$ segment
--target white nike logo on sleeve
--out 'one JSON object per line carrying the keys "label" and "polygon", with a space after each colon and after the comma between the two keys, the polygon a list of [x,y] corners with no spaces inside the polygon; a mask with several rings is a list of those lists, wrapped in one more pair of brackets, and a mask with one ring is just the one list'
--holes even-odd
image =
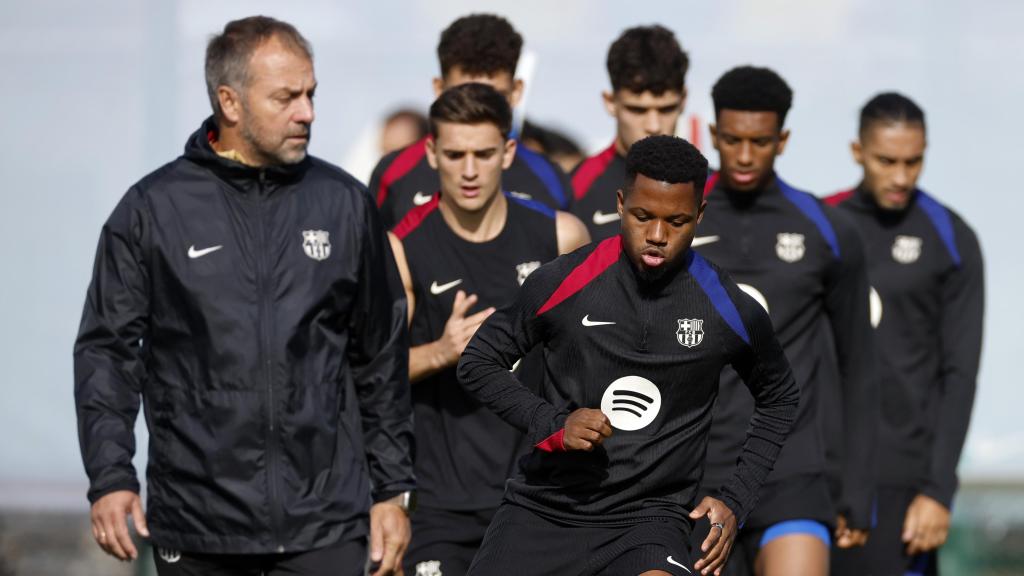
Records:
{"label": "white nike logo on sleeve", "polygon": [[194,259],[199,258],[223,248],[223,246],[219,245],[206,248],[199,250],[195,249],[194,245],[189,247],[188,254],[189,258]]}
{"label": "white nike logo on sleeve", "polygon": [[692,573],[692,571],[688,568],[682,564],[679,563],[674,560],[671,555],[667,557],[667,562],[674,565],[682,568],[688,572],[688,573]]}
{"label": "white nike logo on sleeve", "polygon": [[413,203],[417,206],[421,206],[430,202],[433,197],[433,195],[424,194],[423,192],[417,191],[413,198]]}
{"label": "white nike logo on sleeve", "polygon": [[598,209],[593,215],[592,221],[596,225],[602,225],[609,224],[618,220],[620,220],[620,215],[616,212],[604,213]]}
{"label": "white nike logo on sleeve", "polygon": [[713,243],[719,240],[721,238],[717,235],[712,236],[694,237],[690,247],[698,247],[704,245]]}

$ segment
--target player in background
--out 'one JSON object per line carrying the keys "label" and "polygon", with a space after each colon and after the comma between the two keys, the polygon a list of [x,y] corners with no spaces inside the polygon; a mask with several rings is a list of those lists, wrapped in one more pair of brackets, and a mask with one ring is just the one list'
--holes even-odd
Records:
{"label": "player in background", "polygon": [[651,135],[674,135],[686,98],[685,76],[689,65],[688,54],[682,50],[672,31],[657,25],[635,27],[625,30],[611,46],[607,56],[607,67],[612,90],[601,95],[608,114],[616,120],[616,133],[614,141],[607,149],[583,161],[571,174],[574,196],[573,212],[586,224],[594,241],[600,241],[619,234],[620,228],[615,196],[625,177],[625,156],[634,142]]}
{"label": "player in background", "polygon": [[[716,122],[711,128],[712,143],[720,156],[720,171],[710,176],[706,193],[708,208],[694,245],[701,253],[730,273],[737,283],[766,308],[801,388],[801,404],[794,429],[763,489],[761,500],[740,533],[730,573],[768,575],[827,575],[832,533],[841,547],[862,544],[870,527],[874,480],[874,452],[878,413],[877,382],[871,370],[874,363],[872,333],[868,316],[868,280],[863,248],[856,230],[843,214],[778,178],[773,165],[784,150],[790,132],[784,128],[793,93],[783,79],[769,69],[744,66],[727,71],[712,88]],[[708,453],[709,464],[703,487],[714,495],[727,479],[742,445],[753,403],[734,371],[723,372],[721,396],[716,407]],[[838,498],[832,498],[827,480],[821,418],[842,420],[843,459]],[[838,381],[840,413],[819,415],[820,390]]]}
{"label": "player in background", "polygon": [[[537,202],[520,199],[502,192],[502,171],[512,164],[518,145],[511,137],[512,111],[504,97],[488,85],[472,83],[446,89],[430,109],[431,138],[427,143],[427,160],[440,176],[441,194],[425,205],[412,209],[390,236],[410,306],[410,379],[412,383],[417,453],[414,464],[418,483],[419,511],[413,515],[413,535],[405,563],[406,574],[458,576],[466,573],[501,499],[506,479],[512,474],[515,458],[523,453],[522,434],[462,390],[455,376],[456,361],[482,321],[497,307],[510,305],[528,275],[542,264],[590,242],[585,226],[569,213],[555,211]],[[520,370],[527,370],[532,381],[542,377],[539,355],[524,359]]]}
{"label": "player in background", "polygon": [[[524,82],[515,76],[523,42],[521,35],[502,17],[489,14],[472,14],[458,19],[442,32],[437,49],[441,75],[433,80],[434,96],[438,97],[447,88],[470,82],[489,84],[506,98],[511,107],[515,108],[523,94]],[[383,157],[372,173],[369,188],[379,207],[384,223],[389,226],[397,224],[412,208],[427,204],[439,189],[438,175],[428,164],[425,139]],[[572,198],[570,181],[557,165],[536,152],[521,147],[503,177],[503,185],[508,193],[521,199],[534,200],[557,210],[567,210]]]}
{"label": "player in background", "polygon": [[974,398],[981,349],[984,311],[984,281],[982,256],[976,235],[960,216],[916,186],[924,165],[926,130],[924,111],[909,98],[893,92],[874,96],[861,110],[859,137],[851,146],[854,160],[863,167],[863,178],[856,188],[830,196],[825,202],[839,207],[860,230],[865,244],[871,284],[871,321],[875,331],[878,351],[882,414],[880,431],[877,523],[865,548],[834,552],[833,574],[937,574],[937,552],[948,536],[951,504],[958,486],[956,469],[967,431]]}

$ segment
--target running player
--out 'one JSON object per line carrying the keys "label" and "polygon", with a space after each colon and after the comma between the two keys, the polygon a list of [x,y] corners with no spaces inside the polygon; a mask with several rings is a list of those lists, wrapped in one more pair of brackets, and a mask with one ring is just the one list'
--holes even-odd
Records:
{"label": "running player", "polygon": [[[621,234],[589,245],[540,268],[527,279],[514,304],[491,315],[467,347],[459,364],[459,380],[467,391],[526,434],[534,449],[522,460],[470,570],[471,574],[631,574],[659,575],[720,574],[738,527],[751,509],[794,420],[799,392],[766,313],[717,268],[688,247],[703,213],[702,191],[708,163],[696,148],[675,136],[655,136],[636,143],[628,152],[625,181],[617,195]],[[721,369],[728,364],[742,374],[757,402],[748,438],[719,499],[705,498],[694,508],[704,465],[706,442]],[[509,372],[517,359],[536,347],[542,348],[547,377],[539,394],[530,391]],[[701,560],[691,565],[686,544],[694,518],[708,517],[714,528],[702,545]]]}
{"label": "running player", "polygon": [[961,217],[915,186],[923,168],[926,139],[925,114],[913,101],[897,93],[884,93],[872,98],[861,110],[859,140],[852,144],[853,159],[864,168],[862,182],[854,189],[836,194],[825,200],[846,212],[863,234],[872,285],[872,324],[876,330],[880,371],[882,413],[879,456],[878,521],[865,548],[836,552],[833,568],[835,574],[937,574],[937,551],[947,539],[951,504],[958,485],[956,469],[968,426],[974,397],[981,346],[984,309],[983,261],[976,235]]}
{"label": "running player", "polygon": [[[711,127],[712,144],[720,153],[720,171],[709,178],[707,195],[708,209],[694,246],[724,269],[767,310],[800,385],[802,402],[793,432],[763,490],[763,497],[739,535],[737,555],[729,573],[786,574],[828,574],[832,526],[837,527],[838,544],[846,546],[862,543],[870,526],[874,478],[873,457],[878,413],[877,383],[870,369],[873,362],[872,334],[868,316],[868,282],[863,250],[857,232],[847,218],[810,195],[795,189],[775,175],[774,161],[784,150],[790,132],[783,127],[793,96],[785,81],[769,69],[744,66],[725,73],[712,89],[717,124]],[[740,451],[753,404],[734,371],[723,372],[721,397],[716,407],[709,449],[709,466],[703,489],[714,495],[723,485]],[[827,416],[842,421],[844,440],[840,496],[833,501],[825,472],[824,442],[818,415],[821,389],[839,380],[842,413]]]}
{"label": "running player", "polygon": [[[523,94],[524,82],[515,76],[523,39],[507,20],[496,15],[475,14],[457,19],[442,33],[437,50],[442,75],[432,81],[436,98],[447,88],[470,82],[488,83],[504,96],[514,109]],[[439,189],[438,175],[428,164],[425,139],[383,157],[372,173],[369,189],[375,197],[386,225],[393,226],[412,208],[427,204]],[[565,210],[571,201],[571,186],[565,174],[546,157],[520,146],[518,151],[503,177],[503,183],[509,194],[518,198],[536,200],[554,209]]]}
{"label": "running player", "polygon": [[[515,457],[521,454],[522,435],[458,387],[454,369],[461,353],[481,322],[497,307],[511,303],[525,279],[543,263],[590,242],[585,226],[569,213],[555,211],[542,204],[501,193],[502,170],[511,165],[518,143],[509,137],[513,113],[504,98],[489,85],[470,83],[446,90],[430,109],[432,139],[427,142],[427,161],[439,173],[442,193],[425,205],[413,209],[393,231],[392,245],[410,304],[411,324],[410,379],[413,383],[417,452],[415,463],[420,509],[413,517],[413,540],[405,558],[407,575],[464,575],[501,500],[505,481],[511,474]],[[531,380],[541,375],[539,357],[524,360],[522,370],[534,359]]]}
{"label": "running player", "polygon": [[685,77],[690,62],[671,31],[658,25],[628,28],[610,47],[607,58],[607,65],[612,91],[601,93],[607,112],[616,120],[616,134],[614,142],[602,152],[585,160],[572,173],[574,200],[573,213],[586,223],[595,242],[620,234],[620,228],[615,196],[625,177],[625,157],[632,143],[651,135],[675,135],[677,122],[683,110],[686,98]]}

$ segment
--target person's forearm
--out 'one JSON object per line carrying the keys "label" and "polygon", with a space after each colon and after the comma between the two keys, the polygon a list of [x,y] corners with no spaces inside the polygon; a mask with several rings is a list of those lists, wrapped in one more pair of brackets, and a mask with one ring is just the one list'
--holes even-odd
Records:
{"label": "person's forearm", "polygon": [[447,368],[454,367],[457,363],[457,358],[454,362],[446,356],[441,348],[439,340],[430,343],[410,348],[409,367],[409,374],[410,382],[414,383],[427,378]]}

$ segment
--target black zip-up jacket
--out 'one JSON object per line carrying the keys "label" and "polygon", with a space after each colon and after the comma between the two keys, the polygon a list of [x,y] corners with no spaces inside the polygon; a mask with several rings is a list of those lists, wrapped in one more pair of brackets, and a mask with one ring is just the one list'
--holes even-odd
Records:
{"label": "black zip-up jacket", "polygon": [[140,489],[131,460],[136,448],[132,428],[142,399],[150,432],[147,521],[156,545],[209,553],[264,553],[308,550],[367,533],[370,502],[413,488],[411,407],[407,367],[406,303],[384,230],[365,188],[342,170],[311,156],[294,166],[256,169],[219,157],[209,144],[217,129],[210,118],[187,142],[184,155],[142,179],[126,193],[103,228],[74,353],[76,398],[80,443],[93,502],[112,491]]}

